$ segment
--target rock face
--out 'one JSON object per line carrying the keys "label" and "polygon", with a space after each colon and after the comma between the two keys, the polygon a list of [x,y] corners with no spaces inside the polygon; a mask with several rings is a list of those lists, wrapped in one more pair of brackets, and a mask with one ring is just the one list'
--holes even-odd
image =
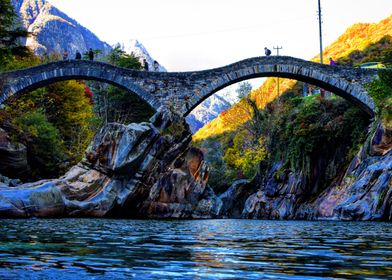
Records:
{"label": "rock face", "polygon": [[27,150],[25,146],[21,144],[17,144],[11,143],[8,134],[4,130],[0,128],[0,163],[1,161],[0,170],[0,174],[6,174],[12,177],[17,178],[22,178],[29,170],[29,166],[27,160]]}
{"label": "rock face", "polygon": [[31,47],[36,54],[42,55],[46,53],[63,53],[64,50],[68,50],[69,58],[73,58],[76,51],[84,52],[90,48],[100,50],[105,54],[109,52],[111,48],[108,44],[99,40],[97,36],[74,20],[53,6],[48,2],[44,0],[12,0],[15,10],[19,15],[21,19],[23,27],[35,35],[28,38],[26,42],[27,46]]}
{"label": "rock face", "polygon": [[[352,161],[345,173],[323,190],[316,188],[317,184],[310,184],[307,177],[299,172],[292,172],[285,169],[282,173],[281,163],[276,163],[261,176],[257,176],[252,182],[236,182],[224,193],[219,197],[223,202],[221,213],[225,216],[247,218],[276,219],[322,219],[345,220],[392,220],[392,145],[390,131],[386,131],[380,124],[370,139]],[[334,175],[339,175],[336,170]]]}
{"label": "rock face", "polygon": [[341,220],[392,220],[392,214],[391,210],[392,200],[392,139],[390,136],[391,132],[386,130],[380,125],[379,125],[373,135],[352,161],[343,179],[340,184],[334,185],[325,190],[315,201],[304,206],[298,213],[298,218],[338,219]]}
{"label": "rock face", "polygon": [[[191,135],[185,122],[173,121],[174,117],[170,112],[162,110],[153,117],[150,123],[131,124],[127,126],[113,123],[106,126],[97,134],[86,152],[86,158],[72,168],[61,178],[54,180],[47,180],[11,187],[0,183],[0,217],[27,217],[36,216],[40,217],[91,216],[97,217],[112,216],[155,218],[160,217],[179,217],[183,218],[196,217],[214,217],[218,215],[221,202],[206,185],[208,178],[208,169],[199,150],[189,148]],[[165,130],[171,128],[177,131],[176,136],[165,135]]]}
{"label": "rock face", "polygon": [[246,218],[271,219],[293,219],[297,209],[300,204],[309,193],[308,186],[305,176],[302,174],[285,170],[281,174],[279,171],[282,167],[281,163],[275,163],[263,177],[259,178],[255,182],[259,189],[248,197],[245,201],[241,217]]}
{"label": "rock face", "polygon": [[227,218],[241,218],[243,209],[246,201],[249,197],[251,195],[256,191],[257,191],[257,187],[254,181],[250,182],[244,179],[242,180],[238,180],[231,185],[228,190],[219,196],[222,202],[221,216]]}

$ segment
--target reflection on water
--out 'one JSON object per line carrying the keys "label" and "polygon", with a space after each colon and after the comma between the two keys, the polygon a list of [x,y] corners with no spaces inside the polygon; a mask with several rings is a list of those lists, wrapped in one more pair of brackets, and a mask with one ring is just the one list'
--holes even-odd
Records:
{"label": "reflection on water", "polygon": [[392,228],[390,223],[364,223],[284,221],[238,220],[198,220],[176,221],[89,219],[55,219],[49,220],[32,219],[28,220],[0,220],[0,279],[128,279],[132,278],[163,279],[179,278],[184,279],[239,279],[273,278],[278,279],[316,279],[323,277],[346,279],[384,279],[392,276]]}

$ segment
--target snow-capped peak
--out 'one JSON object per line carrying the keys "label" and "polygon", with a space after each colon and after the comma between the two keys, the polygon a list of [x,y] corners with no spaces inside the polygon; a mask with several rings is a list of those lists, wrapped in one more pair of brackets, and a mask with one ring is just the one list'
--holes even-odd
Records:
{"label": "snow-capped peak", "polygon": [[151,57],[151,56],[147,50],[142,43],[141,43],[136,39],[130,39],[125,45],[125,51],[130,54],[132,53],[136,56],[140,58],[142,60],[140,61],[143,65],[144,58],[147,62],[149,71],[162,72],[167,72],[167,71],[158,61]]}

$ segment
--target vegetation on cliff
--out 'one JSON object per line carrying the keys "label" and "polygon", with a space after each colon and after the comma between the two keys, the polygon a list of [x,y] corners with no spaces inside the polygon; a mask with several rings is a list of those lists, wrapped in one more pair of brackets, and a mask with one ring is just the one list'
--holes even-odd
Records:
{"label": "vegetation on cliff", "polygon": [[392,71],[382,70],[379,73],[379,79],[377,79],[368,84],[368,88],[369,92],[376,104],[377,108],[377,115],[380,119],[380,120],[387,129],[392,131],[392,75]]}
{"label": "vegetation on cliff", "polygon": [[[259,169],[259,165],[262,161],[269,166],[276,162],[282,162],[282,172],[287,169],[296,172],[302,172],[311,183],[315,176],[319,176],[320,168],[328,173],[328,169],[340,169],[339,164],[347,163],[358,150],[365,137],[365,132],[369,122],[368,116],[362,111],[341,98],[322,99],[318,96],[300,97],[295,92],[286,92],[281,98],[267,105],[265,109],[258,109],[252,118],[252,122],[258,127],[258,138],[252,138],[259,146],[246,144],[252,139],[248,131],[249,121],[235,131],[227,132],[200,142],[194,142],[205,151],[207,160],[212,168],[210,179],[211,185],[221,191],[236,179],[253,177]],[[336,153],[340,154],[341,162],[335,166],[328,166],[330,161],[336,157]],[[326,174],[326,180],[330,182],[337,173],[333,172]],[[218,158],[223,154],[223,161]],[[255,114],[259,115],[255,122]],[[256,154],[259,156],[247,156]]]}

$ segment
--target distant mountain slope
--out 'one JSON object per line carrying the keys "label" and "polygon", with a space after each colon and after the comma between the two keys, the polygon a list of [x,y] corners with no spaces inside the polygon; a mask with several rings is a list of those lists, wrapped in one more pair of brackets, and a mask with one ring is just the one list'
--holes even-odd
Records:
{"label": "distant mountain slope", "polygon": [[[378,23],[361,23],[355,24],[347,29],[334,43],[324,49],[323,54],[325,63],[328,63],[328,58],[331,57],[340,63],[351,64],[356,64],[364,62],[370,59],[380,58],[385,50],[392,50],[392,15]],[[246,116],[241,115],[243,111],[238,109],[238,103],[233,107],[222,113],[215,119],[196,132],[193,137],[194,140],[201,140],[236,128],[231,125],[230,118],[235,118],[244,122],[248,120]],[[275,78],[268,78],[260,88],[251,92],[251,96],[256,100],[259,108],[263,108],[267,104],[276,98],[277,94]],[[281,79],[280,90],[281,93],[288,89],[292,88],[296,84],[295,80]],[[310,60],[314,61],[319,61],[319,55]]]}
{"label": "distant mountain slope", "polygon": [[222,97],[216,94],[207,99],[194,109],[190,115],[185,118],[190,127],[192,132],[194,133],[206,124],[208,123],[218,116],[221,112],[226,110],[230,108],[232,104]]}
{"label": "distant mountain slope", "polygon": [[101,41],[97,36],[74,20],[53,6],[48,1],[42,0],[11,0],[14,6],[21,19],[23,26],[35,35],[30,37],[26,40],[26,45],[30,47],[35,53],[41,55],[47,53],[61,53],[66,49],[72,58],[77,49],[83,53],[90,48],[101,50],[104,54],[109,52],[111,48],[107,43]]}

